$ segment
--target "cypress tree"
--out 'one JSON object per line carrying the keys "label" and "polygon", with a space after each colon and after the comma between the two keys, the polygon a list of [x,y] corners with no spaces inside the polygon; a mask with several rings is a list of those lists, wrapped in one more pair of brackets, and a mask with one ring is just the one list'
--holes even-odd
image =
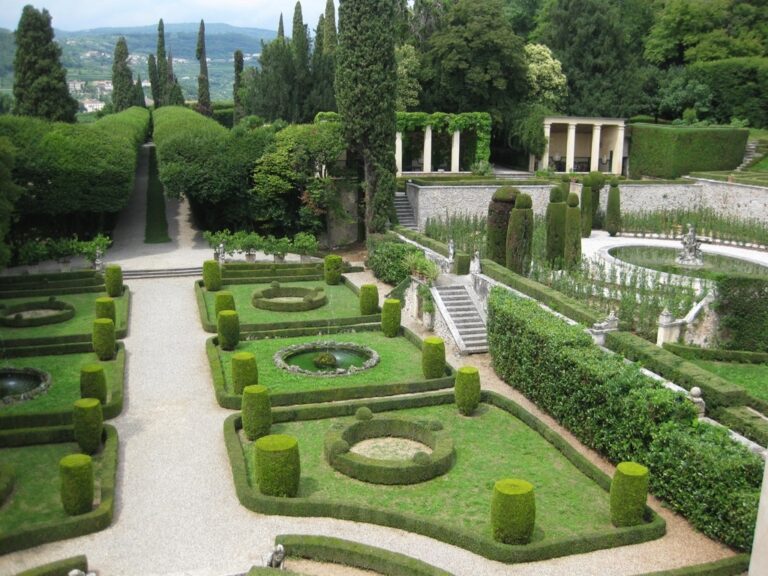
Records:
{"label": "cypress tree", "polygon": [[338,42],[336,53],[336,97],[347,144],[362,157],[365,197],[365,226],[369,233],[383,231],[394,212],[393,203],[395,184],[395,161],[394,156],[395,122],[396,69],[394,45],[394,4],[389,0],[340,0]]}
{"label": "cypress tree", "polygon": [[172,54],[169,50],[167,60],[167,76],[165,86],[165,92],[163,96],[163,100],[164,104],[169,105],[182,106],[186,103],[180,86],[173,70],[173,61]]}
{"label": "cypress tree", "polygon": [[323,49],[325,54],[334,54],[337,44],[337,34],[335,10],[334,0],[327,0],[323,21],[324,25],[323,32]]}
{"label": "cypress tree", "polygon": [[566,212],[567,208],[565,200],[566,193],[563,187],[560,185],[552,188],[550,192],[550,200],[546,212],[546,256],[547,260],[551,265],[556,266],[563,261],[564,256],[565,238],[565,228]]}
{"label": "cypress tree", "polygon": [[501,186],[494,194],[488,208],[486,257],[501,265],[506,265],[506,239],[510,213],[515,205],[515,199],[519,193],[519,189],[509,186]]}
{"label": "cypress tree", "polygon": [[569,193],[567,200],[565,236],[564,259],[564,267],[570,269],[579,265],[581,258],[581,217],[579,207],[579,196],[575,193]]}
{"label": "cypress tree", "polygon": [[145,96],[140,75],[137,75],[137,80],[133,87],[133,105],[142,107],[146,108],[146,103]]}
{"label": "cypress tree", "polygon": [[159,107],[161,98],[159,77],[156,59],[154,54],[149,54],[148,59],[148,73],[150,84],[152,97],[155,107]]}
{"label": "cypress tree", "polygon": [[129,53],[125,37],[119,37],[115,46],[112,70],[112,82],[113,86],[112,99],[113,108],[116,113],[122,111],[133,105],[135,100],[135,92],[133,82],[132,73],[128,65]]}
{"label": "cypress tree", "polygon": [[584,178],[582,185],[581,200],[581,233],[582,237],[587,238],[591,237],[592,227],[592,181],[588,176]]}
{"label": "cypress tree", "polygon": [[204,21],[201,20],[198,34],[196,52],[196,57],[200,63],[200,72],[198,78],[198,98],[197,111],[206,116],[211,116],[212,112],[206,53],[205,40],[205,28]]}
{"label": "cypress tree", "polygon": [[532,198],[527,194],[519,194],[515,201],[515,205],[510,214],[507,236],[506,266],[511,270],[524,276],[529,273],[532,259],[532,248],[534,221],[534,216],[532,208]]}
{"label": "cypress tree", "polygon": [[13,109],[14,114],[24,116],[35,116],[54,121],[74,122],[79,103],[69,94],[66,78],[66,72],[60,62],[61,50],[54,38],[50,15],[46,9],[39,11],[27,4],[23,9],[15,35],[16,49],[14,60],[14,76],[13,93],[15,101]]}
{"label": "cypress tree", "polygon": [[292,107],[292,122],[297,123],[304,121],[307,113],[306,99],[310,89],[311,80],[309,66],[309,39],[307,27],[303,21],[302,9],[300,2],[296,2],[294,13],[291,43],[293,66]]}
{"label": "cypress tree", "polygon": [[277,38],[279,39],[283,39],[285,38],[284,33],[284,29],[283,16],[281,12],[279,19],[279,21],[277,33]]}
{"label": "cypress tree", "polygon": [[611,237],[615,236],[621,229],[620,192],[617,179],[612,179],[610,185],[607,204],[606,217],[606,229]]}
{"label": "cypress tree", "polygon": [[242,77],[244,66],[244,58],[241,50],[236,50],[234,53],[234,75],[233,92],[234,112],[233,125],[236,125],[245,114],[243,105],[241,92],[242,82]]}
{"label": "cypress tree", "polygon": [[158,33],[156,55],[157,66],[158,88],[157,93],[152,95],[155,97],[155,107],[157,108],[165,104],[165,98],[168,91],[167,82],[168,84],[168,63],[165,46],[164,27],[163,19],[160,19],[158,25]]}

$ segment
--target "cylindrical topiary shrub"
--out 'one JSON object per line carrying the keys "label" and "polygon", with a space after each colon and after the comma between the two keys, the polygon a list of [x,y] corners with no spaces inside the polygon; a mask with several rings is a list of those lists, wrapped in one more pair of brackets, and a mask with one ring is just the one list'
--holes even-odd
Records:
{"label": "cylindrical topiary shrub", "polygon": [[564,267],[569,269],[578,266],[581,260],[581,218],[578,206],[579,200],[578,194],[570,193],[567,202],[565,236],[564,259]]}
{"label": "cylindrical topiary shrub", "polygon": [[607,200],[606,221],[606,229],[611,237],[613,237],[621,231],[621,217],[620,194],[620,190],[617,181],[613,180],[610,187]]}
{"label": "cylindrical topiary shrub", "polygon": [[90,456],[83,454],[72,454],[63,457],[59,462],[60,480],[60,495],[64,510],[67,514],[72,516],[86,513],[92,510],[94,496],[94,473],[92,460]]}
{"label": "cylindrical topiary shrub", "polygon": [[107,296],[105,297],[100,297],[95,300],[95,314],[96,318],[107,318],[112,320],[112,322],[116,324],[116,309],[114,299]]}
{"label": "cylindrical topiary shrub", "polygon": [[592,192],[591,181],[589,178],[585,178],[583,182],[581,196],[581,236],[588,239],[591,235],[592,229],[592,220],[593,216],[592,211]]}
{"label": "cylindrical topiary shrub", "polygon": [[328,254],[324,260],[324,279],[327,285],[337,285],[340,283],[343,266],[343,261],[341,256],[333,254]]}
{"label": "cylindrical topiary shrub", "polygon": [[422,367],[425,379],[439,378],[445,375],[445,347],[444,340],[437,336],[430,336],[423,341],[422,354]]}
{"label": "cylindrical topiary shrub", "polygon": [[255,355],[249,352],[238,352],[232,355],[231,362],[231,372],[233,388],[235,394],[241,394],[246,386],[258,385],[258,368]]}
{"label": "cylindrical topiary shrub", "polygon": [[642,465],[632,462],[621,462],[617,467],[611,483],[610,498],[611,520],[614,526],[619,527],[634,526],[642,523],[644,519],[645,508],[649,484],[649,469]]}
{"label": "cylindrical topiary shrub", "polygon": [[215,316],[217,319],[219,313],[224,310],[236,310],[235,302],[233,293],[230,291],[226,291],[222,290],[217,292],[215,296]]}
{"label": "cylindrical topiary shrub", "polygon": [[80,394],[81,398],[96,398],[104,405],[107,401],[107,385],[104,367],[98,363],[89,363],[81,367],[80,374]]}
{"label": "cylindrical topiary shrub", "polygon": [[488,207],[487,232],[486,257],[501,265],[506,265],[506,242],[510,213],[514,207],[516,198],[519,193],[518,189],[511,186],[502,186],[496,190]]}
{"label": "cylindrical topiary shrub", "polygon": [[481,389],[479,372],[477,368],[472,366],[461,366],[456,373],[455,386],[455,400],[458,410],[462,415],[469,416],[473,414],[479,404],[481,395]]}
{"label": "cylindrical topiary shrub", "polygon": [[240,330],[239,317],[237,312],[233,310],[223,310],[218,314],[217,321],[217,329],[219,345],[223,350],[234,350],[239,343],[240,335]]}
{"label": "cylindrical topiary shrub", "polygon": [[272,421],[271,403],[268,390],[264,385],[250,385],[243,388],[242,411],[242,417],[243,429],[248,439],[253,440],[269,434],[271,429]]}
{"label": "cylindrical topiary shrub", "polygon": [[378,307],[379,295],[377,286],[373,284],[366,284],[361,286],[359,297],[360,311],[361,315],[370,315],[378,313]]}
{"label": "cylindrical topiary shrub", "polygon": [[103,413],[101,403],[97,398],[82,398],[74,402],[73,413],[73,427],[75,440],[78,444],[83,452],[90,454],[96,453],[101,445],[101,441],[103,429]]}
{"label": "cylindrical topiary shrub", "polygon": [[591,184],[591,197],[592,221],[593,229],[597,228],[596,224],[597,220],[597,213],[599,209],[601,192],[605,185],[606,181],[606,177],[604,173],[597,171],[593,171],[588,174]]}
{"label": "cylindrical topiary shrub", "polygon": [[524,480],[514,479],[501,479],[494,484],[491,506],[491,520],[493,536],[496,541],[508,544],[526,544],[530,542],[534,531],[536,510],[534,488],[532,484]]}
{"label": "cylindrical topiary shrub", "polygon": [[383,334],[387,337],[396,337],[399,333],[401,322],[401,309],[400,300],[396,299],[385,299],[382,309],[382,320],[381,322]]}
{"label": "cylindrical topiary shrub", "polygon": [[113,298],[121,296],[123,291],[123,278],[121,266],[114,264],[110,264],[105,267],[104,278],[107,295]]}
{"label": "cylindrical topiary shrub", "polygon": [[94,352],[100,360],[104,361],[113,359],[115,355],[116,345],[115,324],[110,318],[97,318],[93,323],[92,343]]}
{"label": "cylindrical topiary shrub", "polygon": [[220,290],[222,286],[222,279],[221,268],[219,264],[216,260],[208,260],[203,262],[203,280],[206,291],[213,292]]}
{"label": "cylindrical topiary shrub", "polygon": [[565,192],[562,186],[554,186],[550,192],[550,200],[547,206],[546,213],[546,258],[551,265],[556,265],[562,262],[564,256],[565,236],[565,222],[567,206],[565,202]]}
{"label": "cylindrical topiary shrub", "polygon": [[256,467],[256,479],[261,493],[270,496],[293,497],[297,495],[300,481],[300,458],[297,438],[287,435],[279,434],[260,437],[254,444]]}
{"label": "cylindrical topiary shrub", "polygon": [[515,208],[511,211],[507,235],[506,267],[520,275],[527,275],[530,269],[532,257],[532,248],[534,221],[531,196],[527,194],[519,194],[516,199]]}

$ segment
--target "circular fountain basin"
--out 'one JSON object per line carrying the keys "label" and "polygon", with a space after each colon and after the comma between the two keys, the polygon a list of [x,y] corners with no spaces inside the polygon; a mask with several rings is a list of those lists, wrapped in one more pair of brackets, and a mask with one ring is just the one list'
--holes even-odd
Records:
{"label": "circular fountain basin", "polygon": [[367,347],[352,343],[329,341],[318,341],[309,343],[293,345],[279,350],[274,356],[273,360],[278,367],[291,372],[316,376],[340,376],[352,374],[371,368],[379,363],[379,355],[373,350]]}
{"label": "circular fountain basin", "polygon": [[0,368],[0,401],[5,404],[9,404],[29,400],[38,396],[46,392],[51,382],[50,375],[45,372],[31,368]]}
{"label": "circular fountain basin", "polygon": [[611,256],[621,261],[637,266],[651,269],[666,273],[708,278],[715,274],[742,274],[768,276],[768,268],[755,262],[718,254],[702,253],[703,261],[703,266],[687,266],[679,263],[675,260],[680,252],[678,248],[629,245],[611,248],[608,252]]}

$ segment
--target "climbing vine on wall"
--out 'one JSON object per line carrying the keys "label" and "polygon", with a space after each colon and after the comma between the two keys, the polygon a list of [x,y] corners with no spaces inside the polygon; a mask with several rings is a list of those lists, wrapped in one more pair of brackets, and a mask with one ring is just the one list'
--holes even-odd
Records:
{"label": "climbing vine on wall", "polygon": [[488,162],[490,158],[491,128],[491,118],[489,114],[484,112],[471,112],[452,114],[438,112],[430,114],[423,112],[396,112],[396,128],[398,132],[411,132],[425,129],[428,125],[436,132],[466,132],[471,130],[475,132],[477,140],[475,162]]}

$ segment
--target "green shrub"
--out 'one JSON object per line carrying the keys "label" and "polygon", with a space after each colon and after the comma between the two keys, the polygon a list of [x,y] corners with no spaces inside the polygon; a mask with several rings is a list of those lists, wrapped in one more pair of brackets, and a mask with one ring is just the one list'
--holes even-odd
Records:
{"label": "green shrub", "polygon": [[520,275],[527,275],[531,267],[534,220],[531,197],[527,194],[517,194],[515,206],[510,213],[510,216],[506,239],[506,267]]}
{"label": "green shrub", "polygon": [[15,485],[16,477],[15,469],[12,465],[5,463],[0,463],[0,507],[4,504],[13,491]]}
{"label": "green shrub", "polygon": [[373,419],[373,413],[370,408],[364,406],[357,409],[355,413],[355,419],[361,421],[365,421]]}
{"label": "green shrub", "polygon": [[80,374],[80,394],[81,398],[96,398],[104,405],[107,401],[107,388],[106,377],[103,365],[96,363],[90,363],[81,367]]}
{"label": "green shrub", "polygon": [[110,297],[115,298],[122,295],[123,287],[123,276],[121,266],[114,264],[108,264],[105,268],[104,276],[106,292]]}
{"label": "green shrub", "polygon": [[255,441],[254,445],[256,466],[256,479],[261,493],[270,496],[293,497],[297,495],[300,481],[300,460],[298,442],[296,438],[288,435],[280,434],[275,434],[262,437]]}
{"label": "green shrub", "polygon": [[565,238],[565,226],[567,206],[565,202],[564,189],[560,186],[554,186],[550,192],[550,200],[547,206],[545,218],[546,222],[546,257],[548,262],[553,265],[562,262],[564,256]]}
{"label": "green shrub", "polygon": [[116,351],[116,345],[115,324],[110,318],[97,318],[93,323],[92,343],[94,352],[101,361],[111,360],[114,356]]}
{"label": "green shrub", "polygon": [[219,345],[224,350],[234,350],[239,343],[240,335],[240,326],[238,312],[231,310],[225,310],[220,312],[217,318],[217,330]]}
{"label": "green shrub", "polygon": [[423,340],[422,355],[422,367],[425,379],[439,378],[445,375],[445,344],[442,338],[435,336],[430,336]]}
{"label": "green shrub", "polygon": [[249,352],[238,352],[232,355],[231,362],[231,372],[233,389],[235,394],[242,394],[243,390],[246,386],[258,385],[258,368],[255,355]]}
{"label": "green shrub", "polygon": [[324,279],[327,285],[337,285],[340,283],[343,266],[343,261],[341,256],[333,254],[328,254],[324,260]]}
{"label": "green shrub", "polygon": [[248,385],[243,389],[242,412],[242,417],[243,429],[249,440],[254,440],[269,435],[272,423],[272,418],[271,403],[267,387],[262,385]]}
{"label": "green shrub", "polygon": [[462,252],[456,252],[454,259],[453,273],[459,275],[465,275],[469,274],[470,265],[472,256],[470,254]]}
{"label": "green shrub", "polygon": [[564,264],[565,268],[572,268],[578,266],[581,260],[581,215],[578,207],[579,199],[577,193],[569,193],[566,212],[565,229]]}
{"label": "green shrub", "polygon": [[768,279],[757,277],[729,275],[717,280],[717,290],[718,298],[716,309],[720,317],[720,337],[723,348],[756,352],[768,352]]}
{"label": "green shrub", "polygon": [[488,208],[486,257],[502,265],[506,265],[506,243],[510,214],[515,205],[516,198],[519,193],[518,189],[511,186],[502,186],[496,190]]}
{"label": "green shrub", "polygon": [[601,192],[606,183],[606,176],[604,173],[597,171],[591,171],[588,176],[591,186],[591,196],[592,218],[593,228],[597,228],[597,214],[600,204],[600,198]]}
{"label": "green shrub", "polygon": [[378,303],[379,299],[379,295],[377,286],[373,284],[366,284],[361,286],[359,296],[360,313],[362,316],[376,314],[379,308]]}
{"label": "green shrub", "polygon": [[401,308],[400,301],[396,299],[385,299],[382,309],[382,320],[381,322],[383,334],[388,337],[396,337],[399,333],[401,322]]}
{"label": "green shrub", "polygon": [[116,309],[114,299],[108,296],[104,297],[100,297],[95,300],[95,318],[106,318],[111,319],[113,323],[116,323]]}
{"label": "green shrub", "polygon": [[215,292],[220,290],[222,286],[222,277],[220,265],[216,260],[208,260],[203,262],[203,280],[206,290],[210,292]]}
{"label": "green shrub", "polygon": [[369,256],[366,264],[373,272],[375,277],[389,284],[394,285],[398,284],[410,276],[410,269],[406,263],[406,259],[409,253],[419,252],[418,247],[400,242],[385,241],[375,243],[372,247],[369,247]]}
{"label": "green shrub", "polygon": [[633,462],[623,462],[618,464],[611,483],[610,492],[610,498],[611,520],[614,526],[619,527],[633,526],[641,524],[644,518],[649,482],[649,473],[646,467]]}
{"label": "green shrub", "polygon": [[74,402],[73,413],[73,423],[74,437],[83,452],[90,454],[96,453],[101,445],[101,441],[103,430],[103,414],[101,402],[96,398],[82,398]]}
{"label": "green shrub", "polygon": [[581,211],[580,215],[581,219],[581,236],[588,239],[591,235],[592,229],[592,220],[593,216],[592,205],[592,188],[591,179],[585,178],[583,183],[581,195]]}
{"label": "green shrub", "polygon": [[611,183],[608,196],[606,216],[606,229],[611,237],[613,237],[621,231],[621,218],[620,195],[620,190],[617,181],[613,180]]}
{"label": "green shrub", "polygon": [[235,302],[233,293],[230,291],[226,291],[222,290],[217,292],[215,296],[215,315],[217,319],[220,311],[227,310],[236,310]]}
{"label": "green shrub", "polygon": [[512,479],[505,479],[495,482],[491,504],[491,521],[494,540],[507,544],[526,544],[530,542],[534,531],[536,510],[534,488],[532,484],[524,480]]}
{"label": "green shrub", "polygon": [[65,512],[71,516],[83,514],[91,511],[94,498],[94,472],[92,458],[84,454],[72,454],[63,457],[59,462],[60,478],[60,491],[61,499]]}
{"label": "green shrub", "polygon": [[473,414],[479,404],[481,395],[481,389],[479,372],[477,368],[472,366],[461,366],[456,373],[455,388],[455,400],[459,411],[462,415],[469,416]]}

